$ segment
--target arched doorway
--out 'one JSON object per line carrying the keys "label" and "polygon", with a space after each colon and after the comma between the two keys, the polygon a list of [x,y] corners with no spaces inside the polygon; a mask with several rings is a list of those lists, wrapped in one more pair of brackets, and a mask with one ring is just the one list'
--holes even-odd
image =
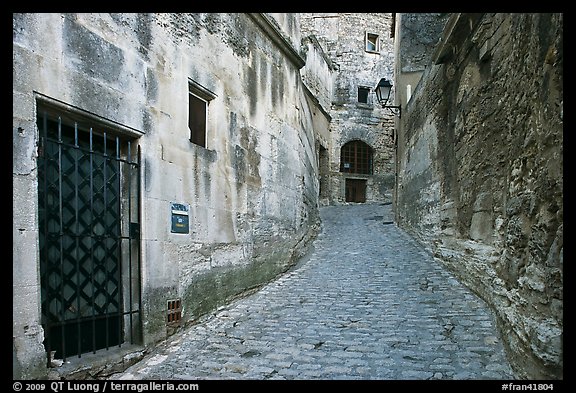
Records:
{"label": "arched doorway", "polygon": [[[362,141],[358,140],[353,140],[342,146],[340,154],[340,172],[345,173],[361,175],[372,175],[373,171],[373,150],[369,145]],[[362,203],[366,202],[366,198],[367,178],[351,177],[345,176],[345,202],[351,202]]]}

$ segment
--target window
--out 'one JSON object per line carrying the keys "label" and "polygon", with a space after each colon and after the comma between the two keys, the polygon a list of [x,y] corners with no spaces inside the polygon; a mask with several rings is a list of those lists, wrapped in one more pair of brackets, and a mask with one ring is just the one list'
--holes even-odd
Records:
{"label": "window", "polygon": [[358,87],[358,102],[367,104],[370,91],[370,88],[366,87]]}
{"label": "window", "polygon": [[188,103],[189,107],[188,116],[188,125],[190,133],[190,142],[203,147],[206,147],[207,122],[208,116],[208,106],[210,101],[216,97],[214,93],[204,87],[193,81],[189,80],[189,86]]}
{"label": "window", "polygon": [[379,52],[380,48],[379,36],[376,34],[370,33],[366,33],[365,42],[365,50],[368,52]]}
{"label": "window", "polygon": [[193,143],[206,148],[206,123],[208,102],[205,101],[191,93],[189,93],[189,120],[188,124],[190,132],[190,141]]}
{"label": "window", "polygon": [[355,140],[345,144],[341,149],[340,172],[363,174],[372,174],[372,148],[367,144],[359,140]]}

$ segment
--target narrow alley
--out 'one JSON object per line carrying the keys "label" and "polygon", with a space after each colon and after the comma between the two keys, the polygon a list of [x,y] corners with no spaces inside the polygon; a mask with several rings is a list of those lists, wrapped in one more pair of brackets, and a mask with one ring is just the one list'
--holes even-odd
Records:
{"label": "narrow alley", "polygon": [[255,293],[221,308],[198,323],[168,338],[140,361],[121,373],[113,375],[110,379],[121,380],[166,379],[296,379],[429,380],[510,379],[514,377],[506,359],[493,316],[485,303],[462,285],[411,238],[392,223],[391,205],[372,204],[321,207],[322,229],[311,252],[293,269]]}

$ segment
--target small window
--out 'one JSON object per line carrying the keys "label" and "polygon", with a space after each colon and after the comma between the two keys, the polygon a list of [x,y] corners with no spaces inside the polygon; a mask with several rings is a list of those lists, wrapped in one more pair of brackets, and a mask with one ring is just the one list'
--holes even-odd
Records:
{"label": "small window", "polygon": [[191,93],[189,93],[189,120],[188,124],[190,132],[190,141],[193,143],[206,148],[206,127],[207,109],[208,103]]}
{"label": "small window", "polygon": [[380,48],[379,41],[379,36],[376,34],[370,33],[366,33],[365,44],[365,50],[368,52],[379,52]]}
{"label": "small window", "polygon": [[210,101],[216,97],[214,93],[195,82],[190,80],[189,83],[188,104],[189,108],[188,113],[188,125],[190,133],[190,142],[203,147],[206,147],[207,122],[208,116],[208,106]]}
{"label": "small window", "polygon": [[370,88],[364,87],[358,87],[358,102],[368,104],[368,99],[370,91]]}

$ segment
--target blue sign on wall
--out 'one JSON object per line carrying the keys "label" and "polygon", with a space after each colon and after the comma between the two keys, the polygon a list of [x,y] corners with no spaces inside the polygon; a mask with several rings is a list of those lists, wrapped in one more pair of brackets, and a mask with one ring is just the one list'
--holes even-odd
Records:
{"label": "blue sign on wall", "polygon": [[171,202],[171,233],[189,233],[189,210],[188,206],[184,204],[177,203]]}

